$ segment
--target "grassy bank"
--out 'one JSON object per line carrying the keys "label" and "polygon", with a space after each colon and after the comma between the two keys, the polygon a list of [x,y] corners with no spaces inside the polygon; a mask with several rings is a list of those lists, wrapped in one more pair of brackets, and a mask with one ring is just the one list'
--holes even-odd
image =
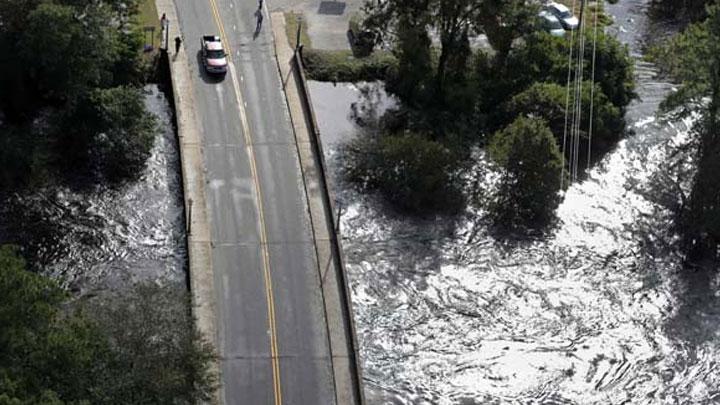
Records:
{"label": "grassy bank", "polygon": [[[144,52],[146,59],[151,60],[159,53],[159,49],[162,39],[162,32],[160,24],[160,18],[156,7],[155,0],[143,0],[139,5],[137,18],[137,22],[140,29],[143,30],[143,40],[144,44],[153,44],[153,49],[149,52]],[[154,33],[152,39],[149,33],[144,31],[145,29],[150,27],[154,28]]]}
{"label": "grassy bank", "polygon": [[285,12],[285,26],[286,34],[290,44],[293,49],[297,46],[297,36],[298,24],[303,23],[300,27],[300,43],[307,49],[312,48],[312,43],[307,31],[307,21],[304,20],[301,13],[289,12]]}

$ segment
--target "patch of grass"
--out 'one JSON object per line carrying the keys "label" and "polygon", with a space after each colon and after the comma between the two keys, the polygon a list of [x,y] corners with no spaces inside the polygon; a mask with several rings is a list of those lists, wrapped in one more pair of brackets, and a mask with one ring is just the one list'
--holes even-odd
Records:
{"label": "patch of grass", "polygon": [[[162,39],[162,32],[158,12],[156,7],[155,0],[142,0],[139,4],[137,19],[137,23],[140,29],[143,30],[143,42],[146,43],[154,44],[153,51],[144,54],[151,60],[158,52]],[[144,31],[145,27],[154,27],[154,38],[151,38],[149,33]]]}
{"label": "patch of grass", "polygon": [[396,68],[397,60],[392,53],[385,51],[377,51],[366,57],[356,58],[350,50],[341,50],[333,51],[309,49],[303,48],[303,59],[306,73],[309,79],[321,81],[346,82],[385,80],[390,70]]}
{"label": "patch of grass", "polygon": [[312,48],[312,43],[307,31],[308,24],[306,19],[302,18],[302,13],[287,12],[284,14],[285,18],[285,28],[287,37],[291,47],[294,49],[297,45],[297,34],[298,24],[302,21],[300,36],[300,42],[306,50]]}

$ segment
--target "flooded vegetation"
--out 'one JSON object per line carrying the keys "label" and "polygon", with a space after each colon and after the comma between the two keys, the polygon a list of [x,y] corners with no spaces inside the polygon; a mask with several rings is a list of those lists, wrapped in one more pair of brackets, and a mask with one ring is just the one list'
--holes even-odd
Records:
{"label": "flooded vegetation", "polygon": [[340,176],[344,163],[338,151],[361,128],[352,126],[360,110],[374,111],[377,117],[390,103],[380,84],[361,85],[310,83],[338,199],[343,209],[341,232],[350,277],[368,404],[597,404],[620,403],[646,404],[671,403],[708,404],[720,400],[720,370],[716,360],[720,352],[720,304],[715,273],[686,270],[674,221],[680,205],[679,194],[689,191],[694,155],[689,136],[692,117],[682,121],[667,121],[655,116],[659,104],[674,86],[659,77],[657,68],[642,59],[647,40],[666,36],[671,28],[647,20],[648,0],[624,0],[606,8],[616,21],[607,30],[628,46],[636,63],[637,99],[627,107],[627,135],[581,179],[570,186],[557,212],[558,222],[545,236],[498,240],[490,230],[482,209],[471,208],[458,218],[410,219],[391,210],[378,196],[360,194]]}
{"label": "flooded vegetation", "polygon": [[145,86],[145,104],[148,110],[156,116],[159,128],[150,156],[139,178],[110,188],[101,185],[80,189],[64,187],[47,187],[43,189],[3,196],[0,208],[0,244],[16,244],[23,248],[23,254],[35,270],[55,277],[61,284],[75,292],[82,294],[105,289],[113,290],[144,281],[183,286],[185,282],[187,260],[184,213],[178,147],[172,123],[172,113],[167,99],[156,85]]}

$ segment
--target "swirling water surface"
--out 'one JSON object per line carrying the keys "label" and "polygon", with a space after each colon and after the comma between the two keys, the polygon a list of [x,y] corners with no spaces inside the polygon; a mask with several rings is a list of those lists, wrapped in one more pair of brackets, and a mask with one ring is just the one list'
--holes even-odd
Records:
{"label": "swirling water surface", "polygon": [[641,59],[646,39],[666,34],[668,28],[647,21],[647,0],[624,0],[607,8],[616,21],[609,30],[628,46],[636,64],[639,99],[629,106],[627,116],[629,134],[590,171],[584,180],[571,186],[558,210],[559,223],[547,236],[512,242],[497,240],[488,231],[480,212],[469,212],[459,220],[412,220],[392,212],[373,196],[358,194],[339,177],[343,163],[336,150],[359,131],[355,118],[392,104],[378,83],[361,85],[314,83],[310,85],[337,197],[342,207],[341,230],[349,272],[368,404],[720,404],[720,301],[715,274],[684,270],[672,222],[692,172],[692,148],[688,145],[690,121],[666,121],[655,118],[658,104],[673,87],[658,77],[656,68]]}

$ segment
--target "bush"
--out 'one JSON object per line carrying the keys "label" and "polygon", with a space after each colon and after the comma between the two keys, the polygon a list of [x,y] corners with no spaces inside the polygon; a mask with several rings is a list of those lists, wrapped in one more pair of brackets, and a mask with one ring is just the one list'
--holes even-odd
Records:
{"label": "bush", "polygon": [[[535,83],[526,90],[512,98],[506,107],[507,116],[511,120],[521,116],[535,117],[544,119],[557,140],[561,147],[565,131],[565,117],[566,105],[571,111],[575,101],[575,91],[570,91],[569,98],[566,87],[553,83]],[[624,130],[624,120],[619,108],[612,105],[597,84],[593,96],[593,119],[592,150],[598,152],[605,151],[617,142]],[[583,108],[580,125],[581,133],[581,142],[580,149],[581,153],[586,155],[590,113],[591,83],[588,81],[583,83],[581,98]],[[568,114],[568,126],[573,115]],[[580,159],[585,160],[587,155]]]}
{"label": "bush", "polygon": [[445,213],[454,213],[462,206],[463,200],[460,180],[457,174],[459,166],[455,155],[441,144],[416,134],[384,136],[378,138],[359,138],[350,144],[346,151],[348,164],[346,168],[346,177],[363,189],[379,191],[387,200],[401,210],[416,214]]}
{"label": "bush", "polygon": [[494,135],[489,146],[490,157],[502,167],[502,178],[489,208],[497,226],[505,228],[527,227],[536,228],[544,226],[551,220],[560,200],[562,157],[552,133],[542,119],[519,117],[506,128]]}
{"label": "bush", "polygon": [[375,52],[368,57],[360,58],[353,57],[352,51],[341,50],[333,51],[310,49],[303,49],[302,55],[306,73],[309,79],[321,81],[342,82],[350,82],[384,80],[391,68],[397,64],[395,57],[390,52]]}

